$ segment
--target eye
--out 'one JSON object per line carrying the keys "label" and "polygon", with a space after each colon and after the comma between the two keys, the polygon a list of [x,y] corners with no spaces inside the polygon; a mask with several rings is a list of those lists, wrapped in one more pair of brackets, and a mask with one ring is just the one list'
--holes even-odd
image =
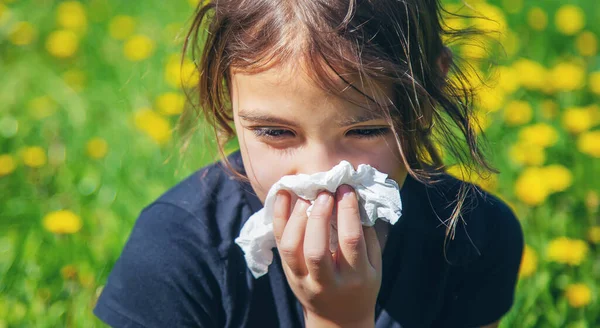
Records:
{"label": "eye", "polygon": [[347,135],[358,138],[376,138],[384,135],[390,132],[390,129],[386,127],[381,127],[383,128],[366,128],[354,129],[347,132]]}
{"label": "eye", "polygon": [[256,128],[252,129],[253,132],[257,137],[269,139],[282,139],[288,137],[293,137],[294,133],[292,131],[284,129],[268,128],[264,128],[260,127],[262,128]]}

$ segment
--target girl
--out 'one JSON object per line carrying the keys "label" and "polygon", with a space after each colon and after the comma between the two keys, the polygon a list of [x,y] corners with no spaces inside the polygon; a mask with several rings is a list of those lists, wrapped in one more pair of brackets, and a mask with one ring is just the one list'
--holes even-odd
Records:
{"label": "girl", "polygon": [[[488,167],[476,142],[468,91],[446,75],[462,76],[442,42],[443,28],[438,0],[213,0],[200,3],[185,46],[201,46],[199,92],[204,124],[209,124],[222,144],[236,135],[241,150],[190,176],[143,210],[93,312],[113,327],[495,327],[511,306],[523,247],[522,231],[513,213],[501,201],[447,175],[433,141],[444,146],[457,161]],[[242,252],[234,241],[249,216],[260,209],[270,187],[284,175],[327,171],[344,159],[356,166],[367,163],[398,181],[403,207],[403,219],[394,226],[380,222],[372,228],[361,227],[355,194],[349,186],[341,186],[334,195],[322,191],[309,218],[305,213],[308,202],[286,192],[278,193],[274,221],[277,249],[269,273],[255,280],[246,266]],[[337,209],[339,247],[335,255],[329,252],[329,217]]]}

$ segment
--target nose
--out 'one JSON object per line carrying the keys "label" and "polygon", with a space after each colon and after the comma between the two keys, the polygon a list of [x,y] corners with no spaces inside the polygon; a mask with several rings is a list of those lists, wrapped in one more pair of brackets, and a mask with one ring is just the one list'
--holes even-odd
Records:
{"label": "nose", "polygon": [[296,163],[297,167],[296,168],[297,173],[312,174],[314,173],[327,171],[344,160],[350,161],[350,159],[344,150],[340,147],[333,144],[317,143],[313,143],[306,146],[302,151],[300,158]]}

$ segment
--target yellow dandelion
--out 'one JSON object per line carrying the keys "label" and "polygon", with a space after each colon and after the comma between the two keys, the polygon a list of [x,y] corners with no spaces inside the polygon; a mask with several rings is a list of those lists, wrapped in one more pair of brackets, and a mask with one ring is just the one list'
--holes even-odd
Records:
{"label": "yellow dandelion", "polygon": [[42,119],[52,115],[56,111],[57,105],[51,97],[47,96],[41,96],[33,99],[29,101],[28,105],[29,113],[33,118],[38,119]]}
{"label": "yellow dandelion", "polygon": [[51,33],[48,37],[46,41],[46,48],[49,53],[54,56],[58,58],[67,58],[71,57],[75,54],[78,49],[79,45],[79,40],[76,34],[69,30],[58,30]]}
{"label": "yellow dandelion", "polygon": [[592,294],[590,288],[584,284],[579,283],[577,284],[572,284],[568,285],[565,291],[565,296],[570,306],[576,308],[584,307],[590,303],[592,298]]}
{"label": "yellow dandelion", "polygon": [[525,245],[523,253],[519,270],[519,278],[525,278],[531,276],[535,272],[537,268],[538,259],[537,254],[534,249],[529,246],[530,245]]}
{"label": "yellow dandelion", "polygon": [[597,95],[600,95],[600,71],[598,71],[590,74],[589,79],[589,86],[591,91]]}
{"label": "yellow dandelion", "polygon": [[554,119],[558,113],[559,107],[557,103],[551,100],[545,100],[540,104],[542,115],[545,119],[550,120]]}
{"label": "yellow dandelion", "polygon": [[47,161],[47,156],[45,150],[38,146],[33,146],[31,147],[27,147],[22,151],[22,155],[23,163],[27,166],[34,168],[38,168],[44,166]]}
{"label": "yellow dandelion", "polygon": [[77,1],[64,1],[57,6],[56,18],[58,25],[63,28],[71,30],[77,33],[82,33],[86,30],[87,26],[87,20],[86,13],[85,9],[81,3]]}
{"label": "yellow dandelion", "polygon": [[162,115],[177,115],[182,113],[184,109],[186,98],[185,100],[185,96],[179,93],[171,92],[167,92],[157,97],[156,102],[156,107]]}
{"label": "yellow dandelion", "polygon": [[137,128],[145,133],[158,144],[161,145],[166,143],[170,140],[171,136],[172,129],[169,121],[160,115],[156,113],[150,109],[141,109],[136,112],[134,116],[134,121]]}
{"label": "yellow dandelion", "polygon": [[505,95],[503,91],[499,88],[495,88],[483,87],[477,95],[477,104],[479,109],[488,112],[494,112],[499,110],[502,106],[504,102]]}
{"label": "yellow dandelion", "polygon": [[71,87],[73,90],[78,92],[83,90],[85,86],[87,78],[86,79],[86,75],[83,71],[76,69],[72,69],[67,71],[62,75],[63,79],[69,87]]}
{"label": "yellow dandelion", "polygon": [[531,144],[546,148],[554,145],[558,140],[558,132],[551,126],[545,123],[538,123],[523,127],[519,133],[519,140],[522,142]]}
{"label": "yellow dandelion", "polygon": [[517,164],[521,165],[534,166],[541,166],[546,161],[546,156],[544,148],[530,143],[517,142],[517,143],[509,148],[509,156],[511,160]]}
{"label": "yellow dandelion", "polygon": [[572,107],[566,109],[562,117],[562,121],[563,125],[567,131],[571,133],[576,134],[589,130],[593,126],[592,114],[587,108],[581,107]]}
{"label": "yellow dandelion", "polygon": [[542,204],[547,198],[549,196],[550,190],[542,170],[534,167],[527,167],[517,179],[515,185],[515,194],[521,202],[531,206],[536,206]]}
{"label": "yellow dandelion", "polygon": [[534,61],[522,58],[518,60],[513,63],[513,69],[519,72],[520,84],[524,87],[528,89],[535,90],[542,90],[548,83],[548,72],[546,68],[539,63]]}
{"label": "yellow dandelion", "polygon": [[571,171],[565,167],[561,165],[557,164],[553,164],[542,168],[543,173],[547,179],[547,185],[551,192],[560,192],[564,191],[569,188],[572,184],[573,177]]}
{"label": "yellow dandelion", "polygon": [[110,21],[109,26],[109,35],[113,38],[117,40],[124,40],[130,37],[135,31],[136,26],[136,22],[134,18],[130,16],[122,15],[117,15]]}
{"label": "yellow dandelion", "polygon": [[89,140],[86,145],[86,150],[89,157],[96,159],[100,159],[104,157],[105,157],[108,151],[108,144],[104,139],[97,137],[96,137]]}
{"label": "yellow dandelion", "polygon": [[588,240],[593,243],[595,244],[599,244],[600,242],[600,226],[591,226],[588,232]]}
{"label": "yellow dandelion", "polygon": [[485,36],[474,36],[473,38],[469,39],[468,43],[463,43],[465,44],[460,45],[460,53],[462,57],[470,60],[483,59],[488,57],[489,42],[490,40],[485,38]]}
{"label": "yellow dandelion", "polygon": [[513,93],[519,89],[521,85],[520,84],[519,74],[513,67],[501,66],[496,69],[497,79],[497,87],[503,90],[509,94]]}
{"label": "yellow dandelion", "polygon": [[152,55],[154,51],[155,47],[155,42],[150,38],[146,36],[142,35],[135,35],[128,39],[124,46],[124,54],[127,59],[134,62],[139,61],[146,59]]}
{"label": "yellow dandelion", "polygon": [[559,32],[566,35],[573,35],[583,29],[585,25],[585,15],[583,11],[580,7],[573,5],[563,5],[557,10],[555,17],[555,24]]}
{"label": "yellow dandelion", "polygon": [[583,153],[591,156],[596,158],[600,158],[600,130],[594,131],[586,132],[582,133],[578,138],[577,143],[577,147],[579,151]]}
{"label": "yellow dandelion", "polygon": [[589,31],[585,31],[580,34],[579,35],[576,40],[576,46],[578,51],[580,55],[585,56],[593,56],[597,54],[598,42],[595,34]]}
{"label": "yellow dandelion", "polygon": [[52,233],[59,234],[70,234],[78,232],[82,227],[82,222],[80,217],[71,211],[67,210],[59,210],[47,214],[43,219],[43,225],[46,230]]}
{"label": "yellow dandelion", "polygon": [[33,42],[37,35],[37,31],[35,29],[33,25],[28,22],[17,22],[12,28],[9,34],[8,38],[10,42],[16,45],[22,46],[27,45]]}
{"label": "yellow dandelion", "polygon": [[171,55],[168,60],[165,71],[165,79],[171,86],[179,88],[182,87],[193,87],[198,83],[199,75],[195,65],[191,60],[185,58],[182,64],[180,62],[180,57],[177,55]]}
{"label": "yellow dandelion", "polygon": [[482,2],[474,4],[476,15],[483,16],[483,18],[479,18],[473,19],[474,25],[481,30],[488,32],[492,36],[498,39],[507,32],[507,24],[505,16],[501,9],[493,5]]}
{"label": "yellow dandelion", "polygon": [[516,100],[508,103],[505,108],[504,113],[504,119],[507,124],[512,126],[521,125],[525,124],[531,121],[533,115],[533,111],[529,102]]}
{"label": "yellow dandelion", "polygon": [[550,84],[554,90],[563,91],[572,91],[580,89],[585,85],[585,81],[586,75],[585,68],[575,63],[563,62],[555,66],[550,72]]}
{"label": "yellow dandelion", "polygon": [[539,31],[543,31],[547,27],[548,23],[548,16],[546,12],[541,8],[537,7],[533,7],[528,11],[527,16],[527,22],[530,27],[535,30]]}
{"label": "yellow dandelion", "polygon": [[12,155],[7,154],[3,154],[1,155],[0,156],[0,177],[5,176],[12,173],[16,168],[16,162]]}
{"label": "yellow dandelion", "polygon": [[584,240],[572,239],[564,237],[560,237],[550,241],[547,247],[547,255],[549,260],[559,263],[575,266],[579,265],[586,258],[588,251],[588,247]]}

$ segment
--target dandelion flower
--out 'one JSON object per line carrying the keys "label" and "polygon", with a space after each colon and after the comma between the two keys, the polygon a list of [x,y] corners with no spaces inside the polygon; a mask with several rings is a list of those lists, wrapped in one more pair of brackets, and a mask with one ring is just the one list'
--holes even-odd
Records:
{"label": "dandelion flower", "polygon": [[548,71],[544,66],[537,62],[527,59],[521,58],[513,63],[513,67],[519,74],[520,80],[520,84],[527,89],[534,90],[541,90],[547,85],[548,81]]}
{"label": "dandelion flower", "polygon": [[527,126],[521,129],[519,133],[519,139],[521,142],[528,143],[542,147],[546,148],[554,145],[558,140],[558,133],[555,128],[545,123],[539,123]]}
{"label": "dandelion flower", "polygon": [[576,308],[583,307],[587,305],[591,302],[592,294],[590,288],[584,284],[579,283],[577,284],[572,284],[568,285],[565,291],[565,295],[570,306]]}
{"label": "dandelion flower", "polygon": [[58,58],[67,58],[71,57],[75,54],[78,49],[79,45],[79,40],[76,34],[69,30],[59,30],[51,33],[48,37],[46,41],[46,48],[49,53],[54,56]]}
{"label": "dandelion flower", "polygon": [[577,143],[577,147],[579,151],[583,153],[591,156],[596,158],[600,158],[600,130],[594,131],[586,132],[582,133],[578,138]]}
{"label": "dandelion flower", "polygon": [[525,278],[531,276],[535,272],[537,268],[538,259],[537,254],[534,249],[529,246],[530,245],[525,245],[519,270],[519,278]]}
{"label": "dandelion flower", "polygon": [[543,165],[546,159],[546,156],[544,148],[538,145],[527,143],[522,142],[518,142],[509,148],[509,158],[517,164],[531,166],[538,166]]}
{"label": "dandelion flower", "polygon": [[585,85],[585,81],[586,75],[585,68],[575,63],[563,62],[555,66],[550,72],[550,77],[551,85],[554,90],[561,91],[572,91],[581,89]]}
{"label": "dandelion flower", "polygon": [[583,11],[580,7],[573,5],[564,5],[557,10],[555,17],[555,23],[557,28],[560,33],[567,35],[573,35],[583,29],[585,25],[585,15]]}
{"label": "dandelion flower", "polygon": [[44,166],[47,161],[47,156],[45,150],[38,146],[31,147],[26,147],[22,152],[23,163],[27,166],[34,168],[38,168]]}
{"label": "dandelion flower", "polygon": [[81,3],[77,1],[64,1],[58,5],[56,15],[56,19],[58,24],[63,28],[71,30],[79,34],[85,32],[87,25],[87,18],[85,9]]}
{"label": "dandelion flower", "polygon": [[7,175],[11,173],[15,170],[16,166],[16,163],[12,155],[7,154],[3,154],[1,155],[0,156],[0,177],[3,176]]}
{"label": "dandelion flower", "polygon": [[86,149],[88,156],[94,159],[101,159],[101,158],[105,157],[108,151],[108,144],[104,139],[97,137],[89,140],[86,145]]}
{"label": "dandelion flower", "polygon": [[553,164],[542,168],[544,174],[547,178],[547,185],[549,189],[553,192],[561,192],[569,188],[572,184],[573,179],[572,174],[569,169],[561,165],[557,164]]}
{"label": "dandelion flower", "polygon": [[58,234],[70,234],[78,232],[82,228],[82,223],[81,218],[74,213],[68,210],[59,210],[47,214],[43,219],[43,225],[46,230],[53,233]]}
{"label": "dandelion flower", "polygon": [[528,102],[524,101],[515,100],[508,103],[505,108],[504,113],[504,119],[507,124],[512,126],[521,125],[525,124],[531,121],[533,114],[533,110]]}
{"label": "dandelion flower", "polygon": [[150,38],[146,36],[142,35],[135,35],[128,39],[124,46],[124,54],[127,59],[134,62],[139,61],[146,59],[152,55],[154,51],[155,47],[155,42]]}
{"label": "dandelion flower", "polygon": [[599,95],[600,95],[600,71],[596,72],[594,72],[590,74],[589,79],[589,85],[590,89],[594,94]]}
{"label": "dandelion flower", "polygon": [[563,125],[567,131],[573,134],[578,134],[588,130],[592,127],[593,123],[592,113],[587,108],[579,107],[572,107],[566,109],[562,117],[562,121]]}
{"label": "dandelion flower", "polygon": [[156,113],[150,109],[141,109],[135,113],[134,117],[134,121],[137,128],[142,131],[146,133],[150,138],[160,145],[164,144],[170,140],[171,136],[171,126],[168,120]]}
{"label": "dandelion flower", "polygon": [[162,115],[177,115],[182,113],[185,105],[185,98],[182,94],[173,92],[167,92],[157,97],[156,102],[156,107]]}
{"label": "dandelion flower", "polygon": [[194,63],[190,60],[186,58],[184,59],[183,63],[180,63],[180,59],[178,55],[173,55],[168,58],[165,73],[165,79],[171,86],[179,88],[180,87],[191,87],[197,84],[199,78],[198,71]]}
{"label": "dandelion flower", "polygon": [[550,193],[550,190],[547,182],[542,170],[534,167],[530,167],[525,169],[517,179],[515,185],[515,195],[524,203],[531,206],[536,206],[541,204],[546,200]]}
{"label": "dandelion flower", "polygon": [[549,260],[560,263],[575,266],[579,265],[586,258],[588,251],[588,247],[584,240],[572,239],[564,237],[559,237],[549,242],[547,249],[547,255]]}

